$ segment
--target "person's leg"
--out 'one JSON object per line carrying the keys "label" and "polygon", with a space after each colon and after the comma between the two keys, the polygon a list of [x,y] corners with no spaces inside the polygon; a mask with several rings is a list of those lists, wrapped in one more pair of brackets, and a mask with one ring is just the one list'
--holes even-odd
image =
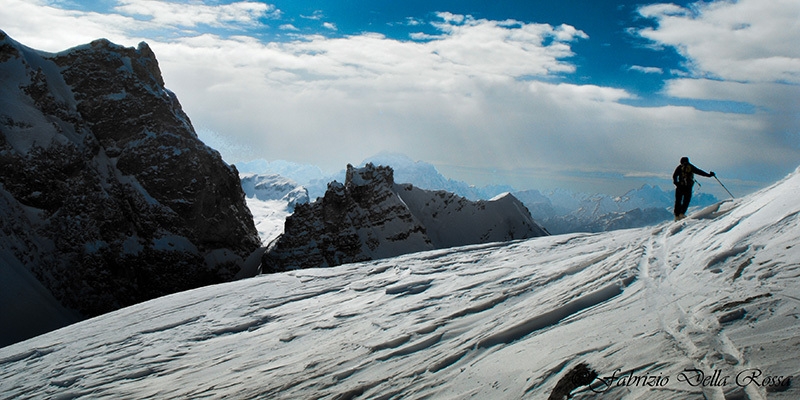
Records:
{"label": "person's leg", "polygon": [[679,216],[684,216],[688,209],[691,199],[692,191],[691,187],[681,187],[680,190],[681,193],[679,211]]}

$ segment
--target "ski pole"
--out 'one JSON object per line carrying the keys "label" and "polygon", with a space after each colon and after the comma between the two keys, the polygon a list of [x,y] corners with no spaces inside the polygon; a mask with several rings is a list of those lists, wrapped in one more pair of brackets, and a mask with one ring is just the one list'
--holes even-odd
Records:
{"label": "ski pole", "polygon": [[714,177],[718,182],[725,190],[731,197],[732,199],[736,199],[735,198],[731,193],[719,179],[715,176]]}

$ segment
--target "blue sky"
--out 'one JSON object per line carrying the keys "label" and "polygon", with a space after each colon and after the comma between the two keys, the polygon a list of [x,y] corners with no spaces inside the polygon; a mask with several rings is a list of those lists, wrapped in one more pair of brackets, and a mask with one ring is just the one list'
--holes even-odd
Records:
{"label": "blue sky", "polygon": [[[795,0],[683,1],[436,1],[310,1],[0,0],[0,28],[17,41],[36,49],[55,52],[102,37],[130,47],[146,40],[157,54],[167,87],[176,93],[199,134],[231,163],[257,158],[315,164],[330,172],[388,150],[433,163],[446,176],[476,184],[510,184],[519,189],[566,189],[617,194],[646,183],[670,187],[670,174],[684,154],[701,168],[715,171],[736,194],[745,194],[783,177],[800,164],[800,47],[800,3]],[[701,189],[725,197],[716,182],[707,182]]]}

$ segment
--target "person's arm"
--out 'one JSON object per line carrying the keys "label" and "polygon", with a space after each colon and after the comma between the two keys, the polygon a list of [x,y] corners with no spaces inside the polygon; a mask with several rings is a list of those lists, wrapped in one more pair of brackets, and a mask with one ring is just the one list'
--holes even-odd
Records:
{"label": "person's arm", "polygon": [[708,173],[700,169],[693,165],[692,164],[693,173],[706,177],[711,177],[715,176],[715,173],[712,171]]}

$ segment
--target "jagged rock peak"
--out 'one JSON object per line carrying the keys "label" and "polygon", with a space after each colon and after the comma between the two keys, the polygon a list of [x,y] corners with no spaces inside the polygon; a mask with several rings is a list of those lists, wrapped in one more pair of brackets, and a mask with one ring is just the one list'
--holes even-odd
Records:
{"label": "jagged rock peak", "polygon": [[527,209],[513,195],[501,196],[494,200],[474,202],[445,191],[428,191],[405,184],[394,184],[393,169],[388,166],[377,166],[370,163],[359,169],[348,164],[344,184],[334,181],[329,184],[325,195],[314,203],[298,205],[294,214],[286,219],[284,233],[272,243],[262,259],[262,271],[275,272],[300,268],[327,267],[347,263],[385,258],[414,252],[472,244],[527,238],[548,234],[531,217]]}
{"label": "jagged rock peak", "polygon": [[[113,67],[123,73],[133,75],[141,82],[148,85],[152,89],[158,91],[165,90],[165,85],[155,53],[146,42],[140,42],[137,48],[127,47],[113,43],[106,39],[98,39],[86,45],[77,46],[57,54],[58,58],[67,60],[58,64],[67,65],[73,64],[77,58],[86,58],[85,62],[89,62],[100,67]],[[94,78],[91,73],[86,79]]]}
{"label": "jagged rock peak", "polygon": [[347,165],[345,181],[345,187],[373,185],[381,185],[392,186],[394,183],[394,172],[392,168],[388,166],[376,166],[372,163],[367,163],[364,167],[360,168],[353,167],[350,163]]}
{"label": "jagged rock peak", "polygon": [[204,285],[232,280],[260,242],[236,169],[226,164],[218,153],[200,141],[174,93],[165,88],[156,56],[145,42],[135,48],[123,47],[102,39],[55,54],[30,49],[0,32],[0,199],[0,254],[10,255],[0,266],[16,268],[38,280],[61,304],[86,316],[92,316],[148,299]]}

